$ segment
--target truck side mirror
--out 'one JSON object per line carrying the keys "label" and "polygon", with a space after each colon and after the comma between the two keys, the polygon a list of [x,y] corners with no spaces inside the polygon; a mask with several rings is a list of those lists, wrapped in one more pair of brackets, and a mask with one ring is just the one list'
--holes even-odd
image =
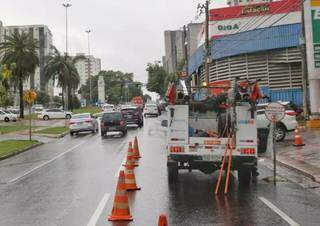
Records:
{"label": "truck side mirror", "polygon": [[161,125],[163,127],[168,127],[168,120],[162,120]]}

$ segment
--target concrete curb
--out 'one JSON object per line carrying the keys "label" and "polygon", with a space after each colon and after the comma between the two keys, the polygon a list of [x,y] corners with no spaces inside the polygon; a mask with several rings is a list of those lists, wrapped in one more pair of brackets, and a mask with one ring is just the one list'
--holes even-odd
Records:
{"label": "concrete curb", "polygon": [[43,145],[44,143],[37,141],[40,143],[32,145],[20,151],[17,151],[5,156],[0,157],[0,161],[5,160],[3,159],[7,159],[14,156],[22,153],[37,147]]}
{"label": "concrete curb", "polygon": [[56,135],[52,134],[47,134],[35,133],[34,135],[45,137],[52,138],[62,138],[68,134],[69,134],[69,130],[68,132],[66,132],[59,134]]}
{"label": "concrete curb", "polygon": [[308,165],[305,163],[297,163],[296,161],[292,160],[285,160],[282,158],[278,156],[277,157],[277,162],[278,164],[294,171],[298,173],[302,174],[307,177],[318,183],[320,183],[320,170],[317,174],[314,169],[313,171],[312,168],[316,168],[311,166],[311,169],[307,169],[305,168],[310,168],[310,165]]}

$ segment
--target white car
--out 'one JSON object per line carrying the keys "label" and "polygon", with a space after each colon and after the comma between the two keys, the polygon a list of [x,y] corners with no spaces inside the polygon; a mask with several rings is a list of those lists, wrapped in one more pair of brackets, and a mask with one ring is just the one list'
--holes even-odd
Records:
{"label": "white car", "polygon": [[0,110],[0,120],[3,121],[7,122],[11,121],[15,121],[17,120],[17,116],[9,111],[5,110]]}
{"label": "white car", "polygon": [[38,115],[38,118],[45,120],[54,119],[71,119],[72,115],[72,113],[71,112],[67,112],[63,110],[59,109],[46,109],[42,111],[41,114]]}
{"label": "white car", "polygon": [[[298,125],[296,118],[297,113],[291,108],[289,102],[279,102],[281,101],[277,102],[281,104],[285,107],[285,118],[276,124],[275,136],[275,140],[277,141],[281,141],[285,139],[287,133],[295,130]],[[257,107],[257,128],[268,128],[268,127],[270,123],[268,119],[266,118],[265,113],[265,107],[269,104],[267,103],[265,104],[258,104]]]}
{"label": "white car", "polygon": [[32,111],[37,114],[40,114],[44,109],[43,105],[41,104],[36,104],[32,106]]}
{"label": "white car", "polygon": [[76,133],[90,131],[93,133],[94,133],[98,132],[99,128],[98,122],[96,118],[96,117],[91,116],[90,113],[84,113],[80,114],[76,114],[72,116],[72,118],[69,123],[70,135],[72,136]]}
{"label": "white car", "polygon": [[110,112],[115,111],[115,106],[111,104],[105,104],[102,106],[102,110],[105,112]]}
{"label": "white car", "polygon": [[159,114],[158,108],[156,104],[147,104],[149,103],[145,104],[145,106],[143,112],[144,117],[148,116],[146,115],[151,115],[158,116]]}

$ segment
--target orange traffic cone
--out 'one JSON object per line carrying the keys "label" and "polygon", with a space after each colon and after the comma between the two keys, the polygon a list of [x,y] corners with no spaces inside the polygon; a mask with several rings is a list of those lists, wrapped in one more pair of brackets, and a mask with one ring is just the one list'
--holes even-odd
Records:
{"label": "orange traffic cone", "polygon": [[138,187],[137,188],[135,177],[134,171],[134,167],[132,166],[126,166],[125,169],[125,180],[126,190],[129,191],[139,190],[142,188]]}
{"label": "orange traffic cone", "polygon": [[133,153],[135,158],[141,158],[140,152],[139,149],[139,144],[138,143],[137,136],[135,136],[133,148]]}
{"label": "orange traffic cone", "polygon": [[129,142],[129,144],[127,156],[126,164],[122,165],[126,167],[127,166],[134,166],[132,167],[140,166],[136,163],[136,159],[134,158],[133,153],[132,142]]}
{"label": "orange traffic cone", "polygon": [[108,220],[111,221],[132,221],[133,219],[131,214],[130,213],[128,197],[126,193],[125,177],[123,169],[121,172],[120,170],[119,176],[116,193],[115,195],[113,207],[111,215],[109,215]]}
{"label": "orange traffic cone", "polygon": [[163,214],[159,216],[158,226],[168,226],[168,223],[166,215]]}
{"label": "orange traffic cone", "polygon": [[299,129],[296,129],[295,132],[294,146],[297,147],[303,146],[305,145],[302,141],[301,135],[300,134]]}

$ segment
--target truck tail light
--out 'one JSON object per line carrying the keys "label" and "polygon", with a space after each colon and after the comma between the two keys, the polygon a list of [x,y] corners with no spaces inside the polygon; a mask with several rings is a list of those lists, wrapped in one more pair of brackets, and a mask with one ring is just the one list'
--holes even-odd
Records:
{"label": "truck tail light", "polygon": [[71,122],[70,120],[69,125],[74,125],[75,123],[76,122]]}
{"label": "truck tail light", "polygon": [[93,120],[89,119],[84,122],[88,123],[92,123],[92,121]]}
{"label": "truck tail light", "polygon": [[286,112],[286,115],[292,116],[296,116],[297,114],[297,113],[293,111],[288,111],[290,112]]}
{"label": "truck tail light", "polygon": [[256,149],[254,148],[241,148],[240,151],[241,154],[248,155],[255,155],[256,153]]}
{"label": "truck tail light", "polygon": [[122,127],[125,123],[125,121],[123,120],[122,121],[121,119],[120,124]]}
{"label": "truck tail light", "polygon": [[175,153],[180,153],[184,152],[184,147],[178,146],[171,146],[170,148],[170,152]]}

